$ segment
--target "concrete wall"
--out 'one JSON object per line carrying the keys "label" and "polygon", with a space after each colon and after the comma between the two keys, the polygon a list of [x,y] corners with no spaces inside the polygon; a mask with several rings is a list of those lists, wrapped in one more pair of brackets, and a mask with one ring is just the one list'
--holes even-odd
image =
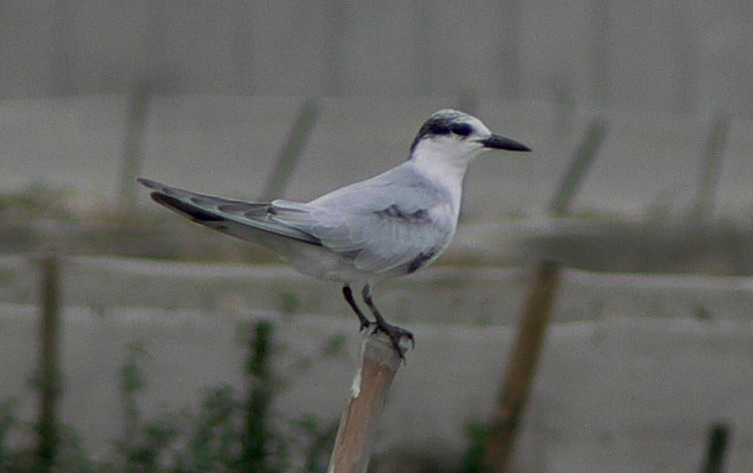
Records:
{"label": "concrete wall", "polygon": [[[577,213],[599,212],[616,215],[685,215],[697,196],[707,137],[714,122],[711,116],[673,115],[584,107],[561,109],[543,102],[510,101],[485,96],[479,103],[477,113],[494,131],[528,144],[535,150],[527,154],[490,153],[471,165],[467,178],[462,212],[467,221],[497,221],[513,215],[539,214],[546,208],[592,118],[600,115],[608,121],[609,131],[596,159],[575,199],[572,210]],[[180,187],[238,198],[258,198],[304,100],[296,97],[254,97],[191,95],[157,96],[150,102],[144,136],[142,174]],[[119,95],[0,102],[0,156],[3,166],[0,189],[22,188],[37,180],[72,188],[80,206],[100,209],[117,201],[120,168],[126,134],[127,96]],[[283,197],[308,200],[335,188],[371,176],[402,162],[407,156],[409,144],[423,121],[438,108],[457,106],[462,100],[457,96],[425,98],[383,98],[357,97],[320,99],[321,112]],[[717,215],[746,219],[753,201],[753,162],[749,158],[753,143],[753,122],[734,118],[730,123],[716,197]],[[138,193],[142,203],[148,204],[146,191]],[[151,202],[145,209],[158,210]]]}
{"label": "concrete wall", "polygon": [[[751,351],[753,334],[749,308],[753,306],[753,281],[747,278],[615,275],[566,270],[528,411],[516,460],[520,471],[557,472],[694,471],[701,465],[708,425],[723,419],[734,429],[727,472],[747,472],[753,460]],[[196,404],[201,389],[228,383],[240,388],[243,351],[238,327],[261,316],[275,321],[278,350],[275,364],[288,382],[277,402],[279,411],[293,417],[309,412],[326,421],[338,417],[349,388],[359,342],[355,320],[340,297],[337,286],[311,281],[282,268],[182,264],[116,259],[73,258],[64,267],[63,365],[66,378],[62,412],[66,421],[81,429],[90,448],[106,453],[110,440],[120,435],[118,373],[128,344],[139,339],[150,353],[143,364],[150,386],[144,397],[145,411],[151,414]],[[418,342],[394,383],[381,425],[378,451],[430,457],[450,466],[465,447],[464,426],[485,419],[493,405],[513,337],[529,273],[523,270],[503,271],[438,270],[380,286],[377,297],[385,314],[415,332]],[[10,257],[0,260],[0,398],[17,397],[25,417],[35,408],[28,381],[34,371],[36,352],[35,272],[26,258]],[[346,338],[344,351],[326,357],[322,349],[334,335]],[[312,361],[307,369],[299,369],[301,359]]]}
{"label": "concrete wall", "polygon": [[291,0],[232,2],[210,1],[163,1],[13,0],[0,5],[0,98],[126,92],[138,81],[151,80],[158,89],[195,93],[316,96],[323,95],[444,95],[461,93],[603,105],[668,112],[710,112],[721,108],[747,118],[753,117],[753,95],[748,84],[753,62],[748,46],[753,40],[753,14],[746,0],[678,2],[576,0],[571,2],[506,0],[445,1],[400,1],[364,2]]}

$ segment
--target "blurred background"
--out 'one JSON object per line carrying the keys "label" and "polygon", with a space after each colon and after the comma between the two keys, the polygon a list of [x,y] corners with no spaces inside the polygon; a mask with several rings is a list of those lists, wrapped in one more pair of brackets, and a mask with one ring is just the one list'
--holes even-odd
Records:
{"label": "blurred background", "polygon": [[[473,471],[481,430],[492,415],[534,266],[544,258],[555,257],[563,264],[562,281],[510,471],[681,471],[711,465],[712,439],[729,438],[716,471],[747,471],[753,460],[752,350],[753,264],[753,95],[753,5],[744,1],[445,1],[166,1],[4,0],[0,5],[0,371],[0,471],[29,471],[33,464],[50,471],[323,471],[333,427],[344,401],[358,350],[356,324],[334,286],[299,277],[268,251],[194,226],[154,205],[133,179],[145,176],[200,192],[245,199],[284,197],[303,201],[401,163],[420,124],[438,108],[458,108],[481,118],[491,130],[530,145],[528,156],[491,154],[473,164],[467,175],[461,223],[455,242],[433,269],[377,289],[385,313],[416,333],[418,344],[393,386],[376,448],[374,471]],[[228,457],[254,443],[239,424],[244,415],[262,425],[257,456],[228,466]],[[255,415],[248,409],[260,397],[269,401]]]}
{"label": "blurred background", "polygon": [[9,99],[126,93],[139,81],[152,80],[156,90],[174,93],[279,96],[430,96],[469,93],[515,99],[596,104],[671,113],[709,113],[722,108],[744,119],[753,115],[753,97],[746,79],[753,71],[749,3],[738,0],[719,2],[617,2],[585,0],[563,5],[546,2],[495,2],[479,0],[461,4],[447,1],[387,1],[369,5],[345,1],[319,2],[290,1],[272,2],[133,1],[126,4],[64,0],[17,2],[2,2],[3,66],[0,96]]}

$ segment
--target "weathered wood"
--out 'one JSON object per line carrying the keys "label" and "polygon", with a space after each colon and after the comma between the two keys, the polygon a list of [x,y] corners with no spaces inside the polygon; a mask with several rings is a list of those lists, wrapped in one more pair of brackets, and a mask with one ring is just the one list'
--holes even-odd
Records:
{"label": "weathered wood", "polygon": [[508,368],[497,407],[494,414],[485,449],[484,467],[487,472],[502,473],[507,471],[514,448],[518,430],[521,423],[539,356],[541,352],[546,331],[551,316],[554,296],[560,281],[561,264],[552,260],[546,260],[541,263],[530,286],[518,335],[509,360]]}
{"label": "weathered wood", "polygon": [[720,422],[712,424],[709,429],[706,456],[703,468],[700,473],[721,473],[723,470],[725,455],[730,439],[730,428],[728,424]]}
{"label": "weathered wood", "polygon": [[136,179],[140,173],[143,157],[143,152],[151,91],[151,84],[147,81],[142,81],[133,86],[129,100],[126,122],[127,129],[125,135],[123,154],[120,171],[120,191],[119,195],[121,211],[125,214],[131,214],[136,207]]}
{"label": "weathered wood", "polygon": [[49,251],[41,257],[40,304],[40,318],[39,339],[40,347],[37,385],[39,393],[39,407],[37,425],[38,438],[37,443],[37,451],[38,471],[43,472],[51,471],[54,465],[59,437],[58,428],[58,408],[61,390],[60,345],[59,335],[61,302],[60,291],[60,257],[53,251]]}
{"label": "weathered wood", "polygon": [[730,128],[728,115],[719,112],[711,123],[704,150],[698,189],[690,215],[691,219],[697,222],[702,222],[709,219],[712,214],[721,175],[721,168]]}
{"label": "weathered wood", "polygon": [[579,146],[548,207],[549,214],[556,217],[561,217],[570,213],[570,207],[588,169],[602,144],[608,129],[608,125],[604,119],[596,118],[590,125]]}
{"label": "weathered wood", "polygon": [[343,412],[328,469],[328,473],[366,473],[368,466],[369,458],[380,411],[395,375],[401,364],[401,358],[389,338],[381,332],[368,331],[361,349],[360,362],[353,380],[347,405]]}
{"label": "weathered wood", "polygon": [[281,197],[289,181],[290,177],[297,166],[307,141],[318,119],[320,108],[317,102],[313,100],[308,100],[301,105],[298,115],[291,127],[290,131],[265,185],[260,199],[266,200]]}

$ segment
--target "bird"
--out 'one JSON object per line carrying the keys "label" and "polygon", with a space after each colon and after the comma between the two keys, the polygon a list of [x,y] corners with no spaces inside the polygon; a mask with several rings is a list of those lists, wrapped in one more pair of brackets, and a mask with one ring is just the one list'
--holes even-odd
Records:
{"label": "bird", "polygon": [[[139,177],[139,182],[148,188],[154,201],[202,225],[229,235],[270,248],[301,273],[318,279],[340,283],[343,296],[359,320],[361,331],[371,327],[386,334],[401,358],[405,359],[405,348],[400,344],[403,337],[415,345],[414,335],[407,329],[388,323],[375,304],[373,294],[374,285],[382,280],[411,274],[428,266],[446,250],[456,231],[460,209],[463,183],[468,165],[485,150],[531,151],[526,145],[491,132],[481,120],[469,114],[451,109],[443,109],[434,113],[423,123],[411,144],[408,159],[381,174],[340,188],[307,202],[297,202],[280,199],[264,202],[235,200],[197,193]],[[373,323],[364,313],[354,297],[353,288],[360,289],[361,297],[374,319]]]}

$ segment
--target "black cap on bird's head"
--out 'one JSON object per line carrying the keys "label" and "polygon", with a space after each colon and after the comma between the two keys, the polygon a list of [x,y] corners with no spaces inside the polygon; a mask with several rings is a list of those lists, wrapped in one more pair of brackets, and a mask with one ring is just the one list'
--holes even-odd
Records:
{"label": "black cap on bird's head", "polygon": [[508,138],[493,134],[488,129],[480,120],[466,113],[450,109],[444,109],[434,113],[422,126],[416,136],[411,146],[412,153],[421,141],[442,136],[477,143],[486,148],[500,149],[512,151],[531,151],[527,146]]}

